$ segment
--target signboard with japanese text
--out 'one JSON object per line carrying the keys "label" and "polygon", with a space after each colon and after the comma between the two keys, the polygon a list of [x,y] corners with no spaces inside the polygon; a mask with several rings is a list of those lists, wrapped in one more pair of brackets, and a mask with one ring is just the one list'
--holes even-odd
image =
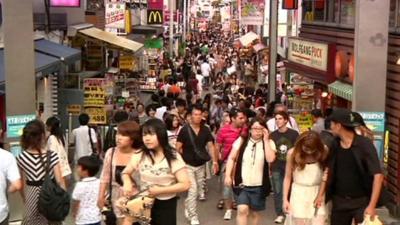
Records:
{"label": "signboard with japanese text", "polygon": [[360,112],[361,117],[362,116],[367,127],[373,132],[374,136],[374,144],[376,148],[378,155],[379,159],[383,159],[384,155],[385,139],[385,113],[383,112]]}
{"label": "signboard with japanese text", "polygon": [[107,84],[107,80],[102,78],[89,78],[84,80],[84,110],[90,117],[90,124],[104,124],[107,122],[105,106],[106,92],[104,88]]}
{"label": "signboard with japanese text", "polygon": [[81,107],[81,105],[75,104],[70,104],[72,105],[67,105],[67,113],[72,115],[75,116],[79,116],[82,110]]}
{"label": "signboard with japanese text", "polygon": [[6,120],[7,122],[7,137],[10,138],[16,138],[21,136],[23,131],[23,129],[27,123],[35,119],[37,115],[33,114],[29,114],[27,115],[23,115],[7,116]]}
{"label": "signboard with japanese text", "polygon": [[242,0],[241,3],[241,24],[246,25],[263,25],[264,13],[265,1],[263,0]]}
{"label": "signboard with japanese text", "polygon": [[156,10],[148,9],[147,12],[147,24],[152,25],[162,25],[163,23],[163,10]]}
{"label": "signboard with japanese text", "polygon": [[288,54],[288,60],[293,62],[307,66],[316,69],[323,71],[328,71],[328,55],[329,45],[324,43],[307,41],[298,39],[291,38],[289,39]]}
{"label": "signboard with japanese text", "polygon": [[300,133],[302,133],[306,131],[308,131],[312,128],[313,124],[313,122],[311,114],[295,114],[297,115],[293,115],[298,125]]}
{"label": "signboard with japanese text", "polygon": [[121,2],[123,3],[107,3],[105,7],[105,27],[108,28],[113,28],[124,29],[125,27],[125,3]]}
{"label": "signboard with japanese text", "polygon": [[134,68],[134,57],[131,55],[120,55],[119,60],[119,68],[122,70],[128,70],[132,71]]}

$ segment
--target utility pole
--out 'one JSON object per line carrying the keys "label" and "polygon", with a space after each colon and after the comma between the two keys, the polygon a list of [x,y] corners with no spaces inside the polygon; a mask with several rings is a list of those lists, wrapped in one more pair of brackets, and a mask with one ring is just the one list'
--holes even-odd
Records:
{"label": "utility pole", "polygon": [[169,53],[171,60],[173,57],[173,37],[174,17],[173,19],[174,13],[173,4],[173,0],[169,0],[169,12],[170,16],[169,21]]}
{"label": "utility pole", "polygon": [[187,0],[183,0],[183,40],[182,40],[184,44],[186,40],[186,25],[187,21],[186,21],[188,9],[187,11]]}
{"label": "utility pole", "polygon": [[270,2],[270,13],[269,36],[269,61],[268,70],[269,74],[268,79],[268,88],[269,102],[275,101],[276,95],[276,75],[277,67],[276,69],[277,59],[277,36],[278,28],[277,30],[278,24],[278,1],[272,0]]}

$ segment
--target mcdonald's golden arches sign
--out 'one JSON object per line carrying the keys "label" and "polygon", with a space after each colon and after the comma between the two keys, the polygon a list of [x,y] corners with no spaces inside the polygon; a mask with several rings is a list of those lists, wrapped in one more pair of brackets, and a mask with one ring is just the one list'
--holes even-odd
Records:
{"label": "mcdonald's golden arches sign", "polygon": [[152,25],[162,25],[163,23],[163,11],[161,10],[156,10],[148,9],[147,12],[147,24]]}

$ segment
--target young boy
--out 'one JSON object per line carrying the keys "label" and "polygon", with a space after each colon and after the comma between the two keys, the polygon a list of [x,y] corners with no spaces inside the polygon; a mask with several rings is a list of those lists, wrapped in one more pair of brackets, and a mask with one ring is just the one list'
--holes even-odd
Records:
{"label": "young boy", "polygon": [[80,177],[80,181],[76,185],[72,195],[73,203],[73,213],[75,220],[76,225],[101,225],[101,214],[100,210],[97,205],[98,196],[99,194],[100,180],[94,176],[98,173],[100,167],[100,163],[98,159],[94,157],[90,156],[85,156],[78,159],[77,173]]}

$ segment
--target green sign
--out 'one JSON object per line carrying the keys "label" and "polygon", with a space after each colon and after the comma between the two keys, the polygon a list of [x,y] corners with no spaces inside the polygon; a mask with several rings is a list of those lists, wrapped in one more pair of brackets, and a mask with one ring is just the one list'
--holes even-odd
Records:
{"label": "green sign", "polygon": [[152,49],[150,48],[157,49],[162,49],[163,47],[163,39],[161,38],[156,38],[154,39],[147,39],[144,44],[145,48]]}
{"label": "green sign", "polygon": [[28,115],[23,115],[11,116],[7,116],[7,137],[10,138],[16,138],[21,136],[24,126],[30,121],[34,120],[36,117],[36,115],[35,114],[32,114]]}

